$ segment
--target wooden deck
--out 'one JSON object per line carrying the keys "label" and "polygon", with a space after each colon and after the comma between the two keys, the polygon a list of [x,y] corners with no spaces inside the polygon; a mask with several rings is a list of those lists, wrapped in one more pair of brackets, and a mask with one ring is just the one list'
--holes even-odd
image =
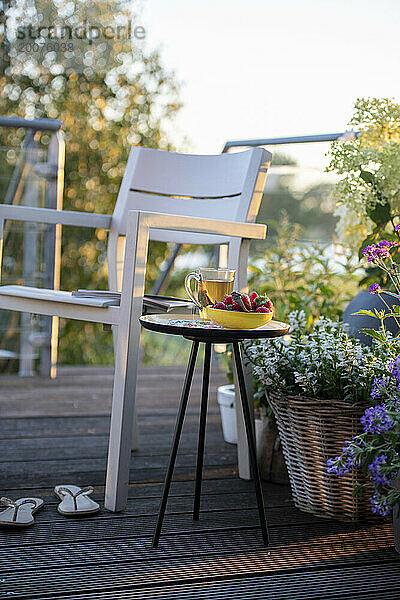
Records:
{"label": "wooden deck", "polygon": [[96,500],[102,501],[113,370],[100,368],[63,368],[55,381],[6,377],[1,378],[0,414],[0,494],[16,499],[25,495],[39,496],[45,500],[45,508],[36,514],[36,525],[24,530],[0,530],[0,598],[98,600],[181,600],[323,599],[394,599],[400,596],[400,560],[393,547],[391,523],[347,524],[315,518],[294,508],[287,486],[264,484],[265,500],[273,545],[267,551],[262,547],[252,483],[237,479],[235,447],[223,442],[215,396],[216,385],[224,382],[223,374],[214,372],[212,378],[212,396],[207,429],[207,449],[201,519],[196,524],[191,520],[200,381],[200,371],[196,374],[160,548],[154,552],[150,547],[183,373],[183,368],[141,368],[139,396],[139,411],[141,427],[141,449],[133,454],[128,509],[119,515],[103,511],[91,518],[67,519],[58,514],[52,488],[57,483],[94,484]]}

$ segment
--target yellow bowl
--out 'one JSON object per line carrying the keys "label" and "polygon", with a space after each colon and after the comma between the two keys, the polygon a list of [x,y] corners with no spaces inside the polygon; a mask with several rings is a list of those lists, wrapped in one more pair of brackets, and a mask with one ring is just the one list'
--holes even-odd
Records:
{"label": "yellow bowl", "polygon": [[256,329],[268,323],[273,317],[273,312],[269,313],[259,313],[253,312],[249,313],[223,310],[207,307],[205,311],[208,318],[217,324],[228,329]]}

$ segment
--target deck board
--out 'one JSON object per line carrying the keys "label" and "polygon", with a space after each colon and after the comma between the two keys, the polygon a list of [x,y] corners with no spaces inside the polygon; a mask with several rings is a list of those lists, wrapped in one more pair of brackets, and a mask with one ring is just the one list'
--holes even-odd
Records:
{"label": "deck board", "polygon": [[201,372],[197,369],[159,549],[155,551],[150,547],[174,423],[178,393],[184,370],[176,367],[141,367],[138,396],[141,443],[140,450],[132,455],[128,505],[124,513],[114,514],[105,511],[88,518],[68,519],[59,515],[52,486],[61,483],[94,484],[94,498],[101,502],[103,498],[112,382],[112,368],[64,368],[57,379],[5,377],[1,379],[0,418],[0,494],[16,498],[27,494],[43,497],[46,508],[36,514],[36,525],[24,530],[0,530],[0,598],[94,600],[148,600],[297,599],[384,599],[398,597],[400,593],[400,560],[394,549],[392,525],[388,522],[344,523],[315,517],[294,508],[288,487],[263,482],[265,501],[272,542],[268,551],[262,546],[252,482],[238,480],[235,446],[223,442],[215,392],[216,386],[225,382],[222,373],[213,370],[200,521],[194,523],[191,517],[193,498]]}

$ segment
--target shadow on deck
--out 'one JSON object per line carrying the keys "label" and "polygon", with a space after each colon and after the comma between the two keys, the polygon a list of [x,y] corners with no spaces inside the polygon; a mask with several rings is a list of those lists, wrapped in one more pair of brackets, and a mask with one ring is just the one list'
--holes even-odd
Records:
{"label": "shadow on deck", "polygon": [[57,501],[52,490],[55,484],[95,485],[94,498],[102,502],[105,471],[113,370],[104,368],[63,368],[55,382],[40,378],[26,379],[6,376],[1,378],[0,415],[0,494],[13,498],[34,495],[45,499],[45,508],[36,514],[36,524],[24,530],[0,530],[0,598],[128,600],[171,599],[341,599],[346,598],[383,599],[398,597],[400,589],[400,562],[393,548],[392,527],[389,523],[345,524],[313,517],[294,508],[288,487],[264,483],[264,491],[272,542],[268,552],[262,547],[252,483],[237,479],[236,447],[223,442],[215,393],[216,387],[225,381],[219,371],[212,374],[201,519],[198,523],[191,520],[201,372],[196,372],[160,548],[154,552],[150,546],[171,439],[183,369],[171,367],[142,367],[139,386],[140,450],[132,455],[128,508],[124,513],[114,514],[104,511],[90,518],[66,519],[57,513]]}

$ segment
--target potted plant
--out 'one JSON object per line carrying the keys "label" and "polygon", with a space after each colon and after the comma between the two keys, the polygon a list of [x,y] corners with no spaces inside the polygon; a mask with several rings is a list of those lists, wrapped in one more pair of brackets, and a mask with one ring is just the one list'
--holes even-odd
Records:
{"label": "potted plant", "polygon": [[361,433],[344,442],[344,446],[340,455],[327,460],[327,473],[343,477],[357,470],[361,475],[354,482],[354,490],[357,495],[363,488],[368,488],[371,512],[381,516],[388,516],[393,510],[396,551],[400,552],[400,521],[399,514],[400,492],[400,375],[400,359],[396,358],[386,376],[375,379],[371,395],[375,405],[366,409],[360,420],[363,429]]}
{"label": "potted plant", "polygon": [[295,311],[289,314],[291,334],[289,339],[247,342],[246,353],[252,365],[260,396],[260,402],[271,407],[275,415],[291,484],[294,501],[298,508],[321,516],[355,520],[363,518],[369,514],[369,504],[366,498],[353,498],[353,480],[351,476],[333,482],[325,467],[326,461],[337,448],[337,455],[342,448],[343,439],[349,439],[360,433],[360,419],[366,407],[370,405],[370,390],[377,373],[385,370],[385,355],[376,344],[371,348],[363,346],[354,338],[348,335],[342,323],[321,317],[309,326],[303,311]]}
{"label": "potted plant", "polygon": [[[371,509],[373,513],[386,517],[393,511],[395,543],[396,550],[400,553],[400,333],[389,336],[386,327],[386,320],[393,318],[400,324],[400,306],[393,301],[400,299],[400,267],[393,259],[393,255],[399,246],[399,242],[395,240],[382,240],[374,244],[369,244],[362,250],[369,263],[384,271],[396,291],[395,293],[385,293],[379,284],[371,284],[370,293],[378,296],[384,305],[383,310],[359,310],[358,315],[366,315],[379,321],[379,329],[363,329],[363,333],[372,337],[380,346],[386,357],[387,364],[384,372],[380,371],[374,379],[371,396],[374,406],[367,409],[361,419],[362,433],[345,442],[340,455],[329,459],[327,472],[342,477],[352,472],[359,472],[369,479]],[[355,480],[355,494],[367,485]],[[395,226],[396,234],[400,231],[400,226]]]}

